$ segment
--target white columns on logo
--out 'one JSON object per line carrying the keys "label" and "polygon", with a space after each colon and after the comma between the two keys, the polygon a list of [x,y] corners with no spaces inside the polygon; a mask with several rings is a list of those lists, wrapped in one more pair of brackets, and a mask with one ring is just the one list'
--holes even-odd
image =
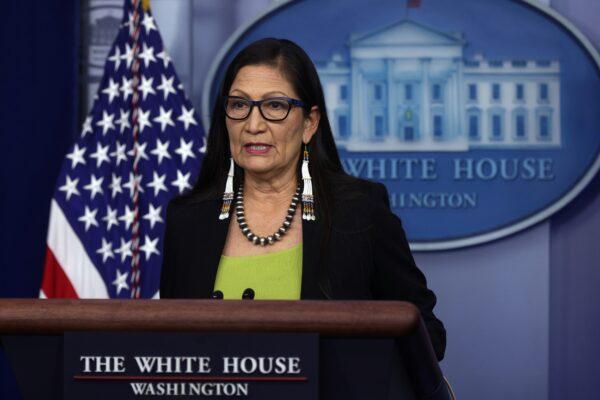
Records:
{"label": "white columns on logo", "polygon": [[452,73],[448,83],[449,88],[448,103],[450,107],[450,122],[449,126],[450,134],[449,136],[453,138],[459,138],[463,137],[465,133],[462,130],[460,126],[461,115],[465,112],[460,106],[459,90],[458,65],[456,58],[453,63]]}
{"label": "white columns on logo", "polygon": [[464,65],[462,59],[455,59],[455,63],[458,76],[457,77],[457,94],[458,116],[458,134],[463,136],[467,142],[469,141],[468,130],[466,124],[466,105],[465,92]]}
{"label": "white columns on logo", "polygon": [[394,60],[390,59],[386,59],[387,85],[387,107],[388,125],[387,134],[390,139],[397,137],[396,128],[397,101],[396,86],[394,80]]}
{"label": "white columns on logo", "polygon": [[450,106],[449,113],[450,117],[448,127],[449,131],[447,137],[454,139],[460,136],[460,132],[458,128],[459,122],[459,115],[460,111],[458,107],[457,86],[457,79],[456,72],[454,69],[448,81],[449,92],[447,105]]}
{"label": "white columns on logo", "polygon": [[356,59],[352,59],[351,65],[352,87],[351,123],[351,140],[357,140],[363,137],[364,131],[361,126],[362,124],[362,115],[365,111],[363,108],[363,103],[362,98],[363,98],[361,78],[359,68],[359,63]]}
{"label": "white columns on logo", "polygon": [[431,141],[432,135],[430,109],[430,86],[429,82],[430,66],[431,60],[428,58],[421,58],[421,93],[422,91],[421,100],[421,128],[420,133],[421,137],[421,141]]}

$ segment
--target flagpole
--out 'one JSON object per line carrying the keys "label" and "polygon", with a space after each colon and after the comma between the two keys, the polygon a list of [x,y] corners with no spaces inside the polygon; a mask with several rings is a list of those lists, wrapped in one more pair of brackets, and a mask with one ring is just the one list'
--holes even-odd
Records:
{"label": "flagpole", "polygon": [[[139,53],[140,47],[139,43],[140,29],[140,0],[132,0],[133,10],[133,17],[130,28],[133,52],[132,75],[132,81],[133,91],[131,103],[133,139],[133,199],[133,207],[134,219],[132,225],[132,253],[131,298],[140,299],[140,237],[139,233],[140,223],[139,201],[140,183],[138,168],[139,159],[138,156],[138,138],[139,134],[138,117],[139,108],[138,105],[139,100],[140,64]],[[149,0],[144,0],[142,4],[147,3],[149,4]]]}

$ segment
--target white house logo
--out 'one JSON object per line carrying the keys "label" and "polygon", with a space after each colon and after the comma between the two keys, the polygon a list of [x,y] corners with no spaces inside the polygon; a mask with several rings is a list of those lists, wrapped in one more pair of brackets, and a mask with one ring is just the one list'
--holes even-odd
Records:
{"label": "white house logo", "polygon": [[327,62],[318,63],[318,70],[326,95],[329,115],[338,145],[350,151],[467,151],[474,148],[522,147],[541,148],[560,145],[560,63],[555,60],[489,60],[479,53],[472,59],[466,59],[463,53],[467,38],[459,34],[443,33],[410,20],[403,20],[390,26],[364,34],[352,34],[348,40],[349,57],[336,52]]}
{"label": "white house logo", "polygon": [[[208,111],[228,62],[245,45],[264,36],[287,37],[299,43],[315,61],[325,93],[328,114],[345,169],[351,174],[385,183],[389,191],[391,207],[402,219],[413,247],[418,250],[448,249],[485,242],[519,231],[546,218],[564,206],[584,188],[600,167],[600,113],[591,112],[600,106],[600,56],[576,28],[551,9],[532,1],[489,0],[484,2],[424,0],[419,8],[407,10],[402,2],[354,0],[333,3],[307,0],[281,4],[233,35],[214,64],[204,92],[204,115]],[[304,22],[311,20],[309,31]]]}

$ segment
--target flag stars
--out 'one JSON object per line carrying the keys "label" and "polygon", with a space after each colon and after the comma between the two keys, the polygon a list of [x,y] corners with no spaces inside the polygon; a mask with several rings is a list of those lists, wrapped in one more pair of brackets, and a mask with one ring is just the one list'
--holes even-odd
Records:
{"label": "flag stars", "polygon": [[133,92],[132,79],[126,79],[124,75],[122,78],[122,82],[119,90],[123,93],[123,97],[124,101],[127,101],[128,97],[133,94]]}
{"label": "flag stars", "polygon": [[108,60],[114,63],[114,70],[115,72],[118,70],[122,59],[120,50],[118,46],[115,46],[114,54],[109,57],[108,56]]}
{"label": "flag stars", "polygon": [[156,88],[158,89],[162,91],[163,91],[163,96],[165,101],[167,99],[169,94],[175,94],[177,93],[174,87],[173,86],[174,78],[176,77],[172,76],[168,80],[164,74],[162,74],[161,77],[161,84]]}
{"label": "flag stars", "polygon": [[153,254],[159,255],[160,254],[156,248],[158,243],[159,238],[157,238],[153,240],[147,235],[145,235],[145,239],[144,244],[139,249],[145,253],[145,260],[147,261],[151,256]]}
{"label": "flag stars", "polygon": [[155,224],[160,222],[161,223],[165,222],[164,221],[160,215],[162,207],[163,206],[160,206],[156,208],[151,204],[149,204],[149,209],[148,213],[143,216],[143,219],[147,219],[150,223],[151,229],[153,229]]}
{"label": "flag stars", "polygon": [[[97,235],[88,250],[95,262],[104,266],[120,263],[114,270],[113,281],[108,278],[107,284],[113,287],[112,295],[129,294],[132,278],[126,263],[133,259],[137,262],[141,259],[159,261],[161,254],[160,231],[165,223],[163,207],[166,207],[166,199],[176,192],[183,193],[193,187],[193,171],[183,166],[192,157],[191,167],[198,159],[200,146],[204,139],[190,137],[190,130],[198,129],[200,122],[171,66],[172,60],[162,44],[155,45],[142,39],[138,48],[124,40],[114,45],[108,57],[107,74],[96,97],[93,112],[85,120],[80,132],[83,139],[74,144],[66,156],[63,173],[56,194],[65,203],[73,197],[80,196],[75,202],[87,200],[77,208],[74,218],[78,233],[85,229],[85,237]],[[152,31],[157,29],[157,21],[148,13],[139,13],[142,38],[152,37]],[[133,78],[130,70],[135,63],[142,63],[142,73]],[[144,108],[128,109],[134,97]],[[133,205],[127,195],[147,200]],[[141,133],[133,143],[130,137],[133,128]],[[133,30],[132,14],[127,25]],[[135,240],[129,235],[136,228]],[[131,164],[138,167],[134,175]],[[122,28],[121,33],[125,34],[128,28]],[[150,161],[138,164],[142,159]],[[176,138],[167,137],[172,133]]]}
{"label": "flag stars", "polygon": [[138,88],[142,93],[142,99],[145,100],[149,93],[150,94],[156,94],[156,93],[152,85],[153,83],[154,78],[149,78],[149,79],[142,75],[141,79],[141,83]]}
{"label": "flag stars", "polygon": [[141,144],[138,142],[134,144],[134,148],[131,149],[127,154],[130,156],[135,157],[135,163],[139,162],[140,159],[150,160],[146,153],[145,148],[146,150],[147,143],[141,143]]}
{"label": "flag stars", "polygon": [[190,140],[190,143],[186,142],[183,138],[180,138],[180,147],[178,147],[175,151],[175,153],[179,154],[182,160],[182,163],[185,163],[188,157],[192,158],[196,158],[192,151],[193,140]]}
{"label": "flag stars", "polygon": [[92,116],[87,116],[83,124],[81,135],[82,138],[86,136],[87,133],[91,133],[93,132],[92,125]]}
{"label": "flag stars", "polygon": [[111,191],[111,198],[115,197],[117,193],[122,193],[123,191],[121,186],[121,182],[122,178],[113,173],[112,176],[111,182],[108,187]]}
{"label": "flag stars", "polygon": [[125,152],[126,146],[126,144],[122,144],[118,141],[116,141],[115,145],[115,149],[114,151],[110,153],[110,156],[115,158],[116,167],[117,166],[119,166],[121,161],[126,161],[127,157]]}
{"label": "flag stars", "polygon": [[101,254],[102,256],[102,262],[105,263],[108,258],[114,258],[114,254],[112,248],[112,244],[111,242],[107,242],[106,239],[102,238],[102,244],[100,248],[96,251],[97,254]]}
{"label": "flag stars", "polygon": [[110,163],[110,160],[108,156],[109,145],[103,146],[98,142],[96,152],[90,154],[90,157],[96,159],[96,167],[99,168],[102,164],[104,162]]}
{"label": "flag stars", "polygon": [[166,69],[171,61],[171,59],[167,52],[163,49],[161,52],[156,55],[159,58],[163,61],[163,65],[165,69]]}
{"label": "flag stars", "polygon": [[122,274],[119,269],[116,269],[116,277],[112,284],[117,287],[115,288],[117,296],[120,294],[121,290],[125,289],[129,289],[128,283],[127,282],[128,272],[126,272]]}
{"label": "flag stars", "polygon": [[87,232],[90,227],[93,226],[99,227],[98,223],[96,219],[97,209],[91,210],[90,210],[88,206],[85,206],[85,210],[83,215],[78,218],[78,221],[83,222],[85,225],[85,231]]}
{"label": "flag stars", "polygon": [[66,157],[71,160],[71,169],[73,169],[79,164],[85,165],[86,164],[85,160],[83,156],[86,151],[86,147],[79,148],[78,144],[76,143],[71,153],[67,154]]}
{"label": "flag stars", "polygon": [[119,217],[119,220],[124,222],[125,224],[125,229],[129,229],[129,228],[133,222],[135,217],[135,212],[129,208],[126,204],[125,209],[123,215]]}
{"label": "flag stars", "polygon": [[154,196],[156,197],[161,190],[168,192],[168,191],[164,183],[164,182],[166,178],[166,174],[164,174],[160,176],[155,172],[157,171],[153,171],[153,180],[149,183],[146,186],[154,189]]}
{"label": "flag stars", "polygon": [[162,143],[160,139],[156,139],[156,145],[155,149],[151,150],[150,153],[154,155],[158,158],[158,165],[160,165],[163,159],[163,158],[167,158],[171,159],[171,157],[168,151],[169,141]]}
{"label": "flag stars", "polygon": [[114,114],[109,114],[105,111],[103,109],[103,113],[102,120],[97,122],[96,125],[102,127],[103,132],[102,132],[104,136],[110,129],[115,129],[114,122],[113,123],[114,118]]}
{"label": "flag stars", "polygon": [[109,206],[111,205],[107,205],[107,208],[106,215],[101,219],[106,222],[107,226],[107,232],[110,231],[111,227],[114,225],[118,226],[117,214],[117,210],[115,208],[114,210]]}
{"label": "flag stars", "polygon": [[181,114],[177,119],[177,120],[182,122],[184,125],[185,130],[187,131],[190,125],[197,125],[197,123],[193,116],[194,111],[193,107],[188,110],[185,106],[182,106]]}
{"label": "flag stars", "polygon": [[150,110],[143,111],[142,107],[139,109],[138,118],[138,126],[140,133],[142,133],[145,127],[152,127],[152,124],[149,119],[150,119]]}
{"label": "flag stars", "polygon": [[144,193],[143,189],[141,185],[142,175],[135,176],[131,171],[129,174],[129,180],[127,183],[123,184],[123,187],[129,189],[130,193],[130,197],[133,197],[134,191],[135,186],[137,185],[138,189],[138,191]]}
{"label": "flag stars", "polygon": [[63,186],[59,187],[59,190],[65,192],[66,196],[66,200],[68,201],[72,195],[80,195],[80,193],[77,188],[77,185],[79,181],[79,177],[73,180],[67,175],[66,178],[66,182]]}
{"label": "flag stars", "polygon": [[116,122],[119,126],[119,132],[122,134],[124,130],[131,127],[129,120],[130,116],[130,111],[126,111],[122,109],[120,109],[120,117]]}
{"label": "flag stars", "polygon": [[121,58],[122,59],[126,61],[127,68],[129,69],[133,61],[134,57],[134,49],[127,42],[126,47],[126,48]]}
{"label": "flag stars", "polygon": [[90,199],[93,200],[96,195],[99,194],[103,194],[103,191],[101,186],[104,179],[104,177],[96,178],[94,174],[91,174],[90,178],[90,182],[89,184],[84,186],[84,189],[90,191]]}
{"label": "flag stars", "polygon": [[154,53],[154,48],[150,46],[150,47],[145,43],[143,43],[143,51],[139,53],[138,57],[144,61],[144,65],[147,69],[151,62],[156,62],[156,59]]}
{"label": "flag stars", "polygon": [[166,111],[161,105],[159,111],[159,116],[154,118],[153,121],[156,122],[160,123],[161,127],[161,132],[165,132],[166,126],[170,126],[174,127],[175,125],[173,121],[172,120],[171,115],[173,110],[170,110]]}
{"label": "flag stars", "polygon": [[147,34],[153,30],[157,30],[153,17],[149,14],[147,12],[144,16],[142,23],[145,29]]}
{"label": "flag stars", "polygon": [[101,92],[107,95],[109,99],[108,100],[109,104],[111,104],[114,98],[119,96],[119,83],[114,81],[111,77],[109,80],[108,86]]}
{"label": "flag stars", "polygon": [[119,248],[115,249],[115,253],[120,254],[122,264],[126,259],[128,257],[132,257],[131,242],[132,244],[131,240],[127,241],[125,241],[122,237],[121,239],[121,243]]}
{"label": "flag stars", "polygon": [[190,176],[190,172],[184,174],[179,170],[177,170],[177,179],[172,182],[172,185],[178,188],[179,194],[180,194],[186,189],[188,189],[192,187],[189,183]]}

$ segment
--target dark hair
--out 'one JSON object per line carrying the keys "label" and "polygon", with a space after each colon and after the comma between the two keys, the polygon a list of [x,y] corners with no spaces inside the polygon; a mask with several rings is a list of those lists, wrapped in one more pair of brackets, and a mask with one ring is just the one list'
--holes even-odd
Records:
{"label": "dark hair", "polygon": [[[331,215],[333,207],[333,194],[327,189],[332,182],[343,182],[352,178],[344,172],[336,147],[327,114],[322,87],[315,66],[304,50],[292,41],[284,39],[266,38],[251,43],[237,54],[226,70],[212,113],[206,152],[196,184],[188,195],[198,199],[217,198],[222,196],[229,165],[230,153],[229,140],[225,120],[225,114],[221,99],[228,94],[235,77],[242,67],[250,65],[268,65],[276,68],[288,79],[299,98],[307,107],[304,111],[307,115],[311,107],[317,106],[320,112],[320,119],[317,130],[308,144],[310,157],[309,170],[312,178],[317,217],[322,221],[324,229],[319,260],[319,265],[324,258],[331,229]],[[239,187],[244,172],[236,165],[234,188]],[[320,281],[321,287],[327,297],[329,290],[323,287],[327,282]],[[319,268],[321,279],[326,279],[324,268]],[[298,160],[298,174],[300,173],[301,155]]]}

